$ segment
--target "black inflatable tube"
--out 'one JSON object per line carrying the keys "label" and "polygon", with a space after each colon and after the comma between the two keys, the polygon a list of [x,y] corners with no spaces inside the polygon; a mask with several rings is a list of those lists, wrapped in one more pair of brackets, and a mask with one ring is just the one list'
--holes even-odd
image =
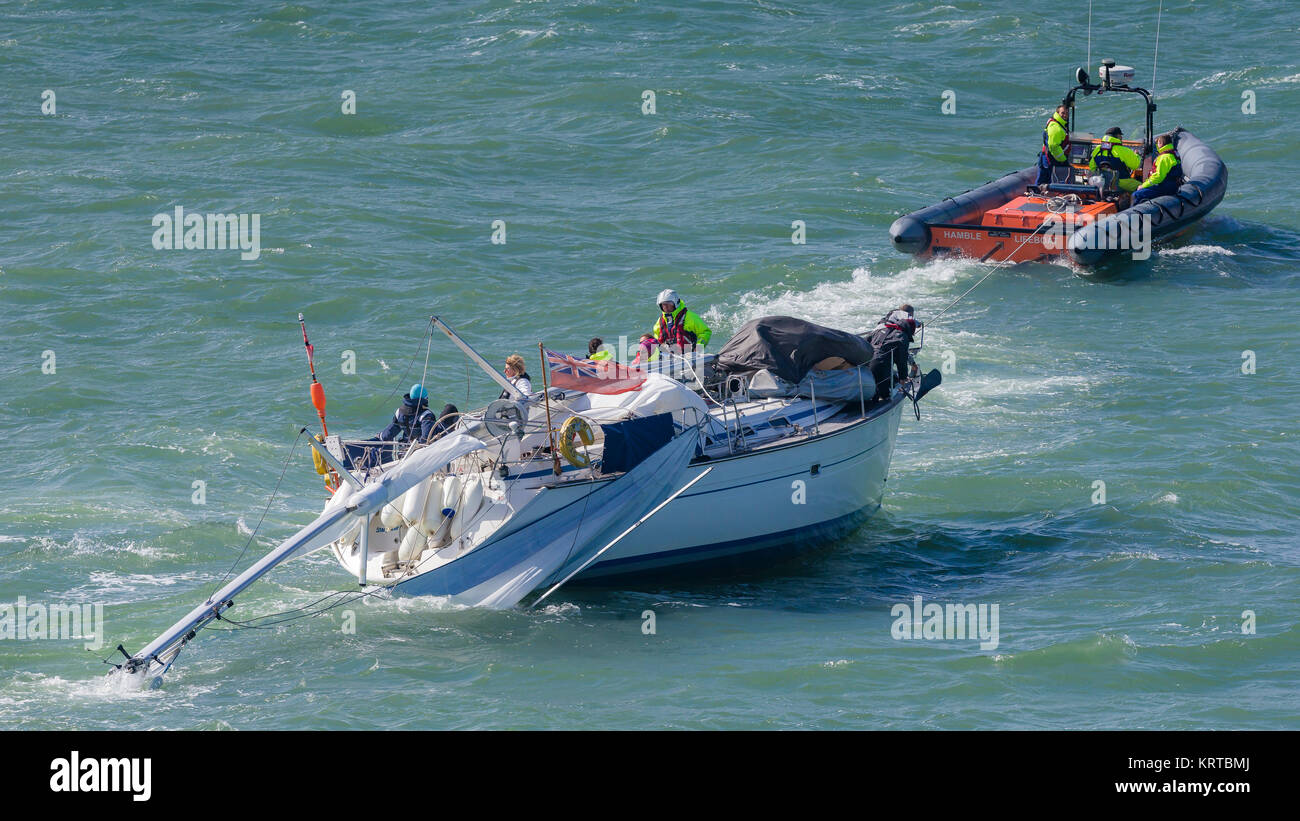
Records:
{"label": "black inflatable tube", "polygon": [[1175,194],[1155,198],[1081,228],[1073,233],[1069,239],[1067,249],[1070,259],[1077,264],[1090,267],[1098,265],[1119,254],[1128,253],[1130,249],[1113,247],[1116,243],[1107,241],[1107,237],[1133,236],[1145,214],[1151,221],[1151,238],[1153,242],[1174,234],[1205,216],[1216,207],[1226,193],[1227,169],[1219,155],[1206,143],[1180,127],[1174,133],[1175,146],[1185,178],[1184,183]]}
{"label": "black inflatable tube", "polygon": [[[1142,214],[1150,214],[1153,241],[1169,236],[1208,214],[1222,199],[1226,191],[1227,169],[1221,158],[1202,140],[1179,127],[1173,134],[1186,181],[1176,194],[1154,199],[1080,229],[1070,236],[1067,247],[1070,259],[1081,266],[1095,266],[1127,249],[1104,249],[1106,232],[1114,230],[1109,225],[1122,221],[1135,228]],[[891,242],[898,251],[911,254],[923,254],[931,244],[930,226],[934,224],[966,224],[979,222],[984,212],[1003,205],[1032,185],[1037,176],[1037,166],[1031,166],[897,219],[890,227]]]}
{"label": "black inflatable tube", "polygon": [[896,249],[904,253],[921,254],[929,248],[931,239],[929,226],[933,224],[958,224],[978,222],[985,211],[998,207],[1024,192],[1025,188],[1033,183],[1037,175],[1037,165],[1008,174],[984,185],[897,219],[890,227],[891,241]]}

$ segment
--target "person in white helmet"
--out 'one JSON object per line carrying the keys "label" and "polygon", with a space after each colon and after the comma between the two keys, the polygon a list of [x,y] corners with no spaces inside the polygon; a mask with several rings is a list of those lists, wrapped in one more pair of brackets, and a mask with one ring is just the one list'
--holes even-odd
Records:
{"label": "person in white helmet", "polygon": [[868,365],[876,384],[875,401],[889,401],[892,393],[891,370],[895,370],[899,384],[908,378],[910,345],[921,325],[914,317],[914,308],[909,304],[904,303],[887,314],[866,339],[873,348],[873,356]]}
{"label": "person in white helmet", "polygon": [[666,289],[659,294],[657,299],[660,315],[652,331],[653,341],[658,345],[666,345],[671,351],[681,354],[703,349],[708,343],[711,337],[711,330],[696,313],[688,309],[674,290]]}

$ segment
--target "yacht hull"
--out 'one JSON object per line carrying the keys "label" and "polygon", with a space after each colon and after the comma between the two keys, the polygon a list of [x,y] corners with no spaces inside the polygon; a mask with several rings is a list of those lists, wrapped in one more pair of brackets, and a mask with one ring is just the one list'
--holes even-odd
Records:
{"label": "yacht hull", "polygon": [[891,405],[881,413],[847,425],[834,432],[764,450],[704,462],[714,468],[711,474],[632,534],[577,578],[589,579],[662,570],[696,563],[717,562],[780,547],[811,547],[848,534],[880,507],[905,400],[898,394]]}

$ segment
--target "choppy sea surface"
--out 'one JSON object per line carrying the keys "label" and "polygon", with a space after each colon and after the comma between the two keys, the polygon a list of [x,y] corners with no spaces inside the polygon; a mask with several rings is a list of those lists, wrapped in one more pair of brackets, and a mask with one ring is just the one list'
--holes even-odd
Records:
{"label": "choppy sea surface", "polygon": [[[1300,728],[1300,377],[1296,374],[1300,233],[1295,202],[1300,7],[1270,3],[1170,3],[1159,24],[1158,126],[1184,126],[1216,147],[1230,168],[1228,196],[1194,234],[1101,282],[1053,265],[998,270],[928,332],[922,366],[947,368],[945,383],[903,422],[882,511],[847,539],[727,573],[566,588],[542,611],[482,612],[417,598],[377,600],[267,629],[204,633],[157,691],[124,692],[105,685],[101,661],[118,641],[135,651],[208,594],[267,512],[245,562],[312,519],[324,500],[296,431],[315,422],[296,313],[306,312],[334,431],[371,436],[424,365],[426,317],[439,313],[491,358],[643,332],[660,288],[675,287],[723,338],[751,317],[782,312],[857,331],[903,299],[932,316],[989,271],[973,261],[918,262],[891,250],[886,229],[897,216],[1032,162],[1045,116],[1089,55],[1080,4],[763,2],[396,2],[359,4],[54,2],[6,4],[0,28],[0,604],[102,604],[105,641],[0,639],[0,728]],[[155,250],[153,217],[175,210],[260,214],[259,258],[228,250]],[[969,640],[896,640],[891,607],[923,602],[999,606],[998,647]],[[350,582],[330,558],[319,554],[290,565],[239,600],[241,617],[298,607]],[[1098,16],[1091,33],[1092,64],[1114,56],[1150,88],[1156,15],[1146,7]],[[480,406],[496,393],[448,344],[433,344],[426,377],[435,401]],[[1095,126],[1141,127],[1136,104],[1090,99],[1079,110]],[[791,243],[793,221],[805,221],[807,244]]]}

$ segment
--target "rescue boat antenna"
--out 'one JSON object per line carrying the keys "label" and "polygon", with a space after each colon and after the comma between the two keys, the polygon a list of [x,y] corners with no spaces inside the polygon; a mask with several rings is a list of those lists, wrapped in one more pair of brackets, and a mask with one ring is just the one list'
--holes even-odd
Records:
{"label": "rescue boat antenna", "polygon": [[1151,95],[1154,99],[1156,90],[1156,72],[1158,57],[1158,51],[1160,24],[1162,13],[1163,0],[1161,0],[1158,7],[1157,26],[1153,55],[1153,62]]}
{"label": "rescue boat antenna", "polygon": [[1091,67],[1091,35],[1092,7],[1093,5],[1092,0],[1089,0],[1088,28],[1087,41],[1087,58],[1085,64],[1085,66]]}

